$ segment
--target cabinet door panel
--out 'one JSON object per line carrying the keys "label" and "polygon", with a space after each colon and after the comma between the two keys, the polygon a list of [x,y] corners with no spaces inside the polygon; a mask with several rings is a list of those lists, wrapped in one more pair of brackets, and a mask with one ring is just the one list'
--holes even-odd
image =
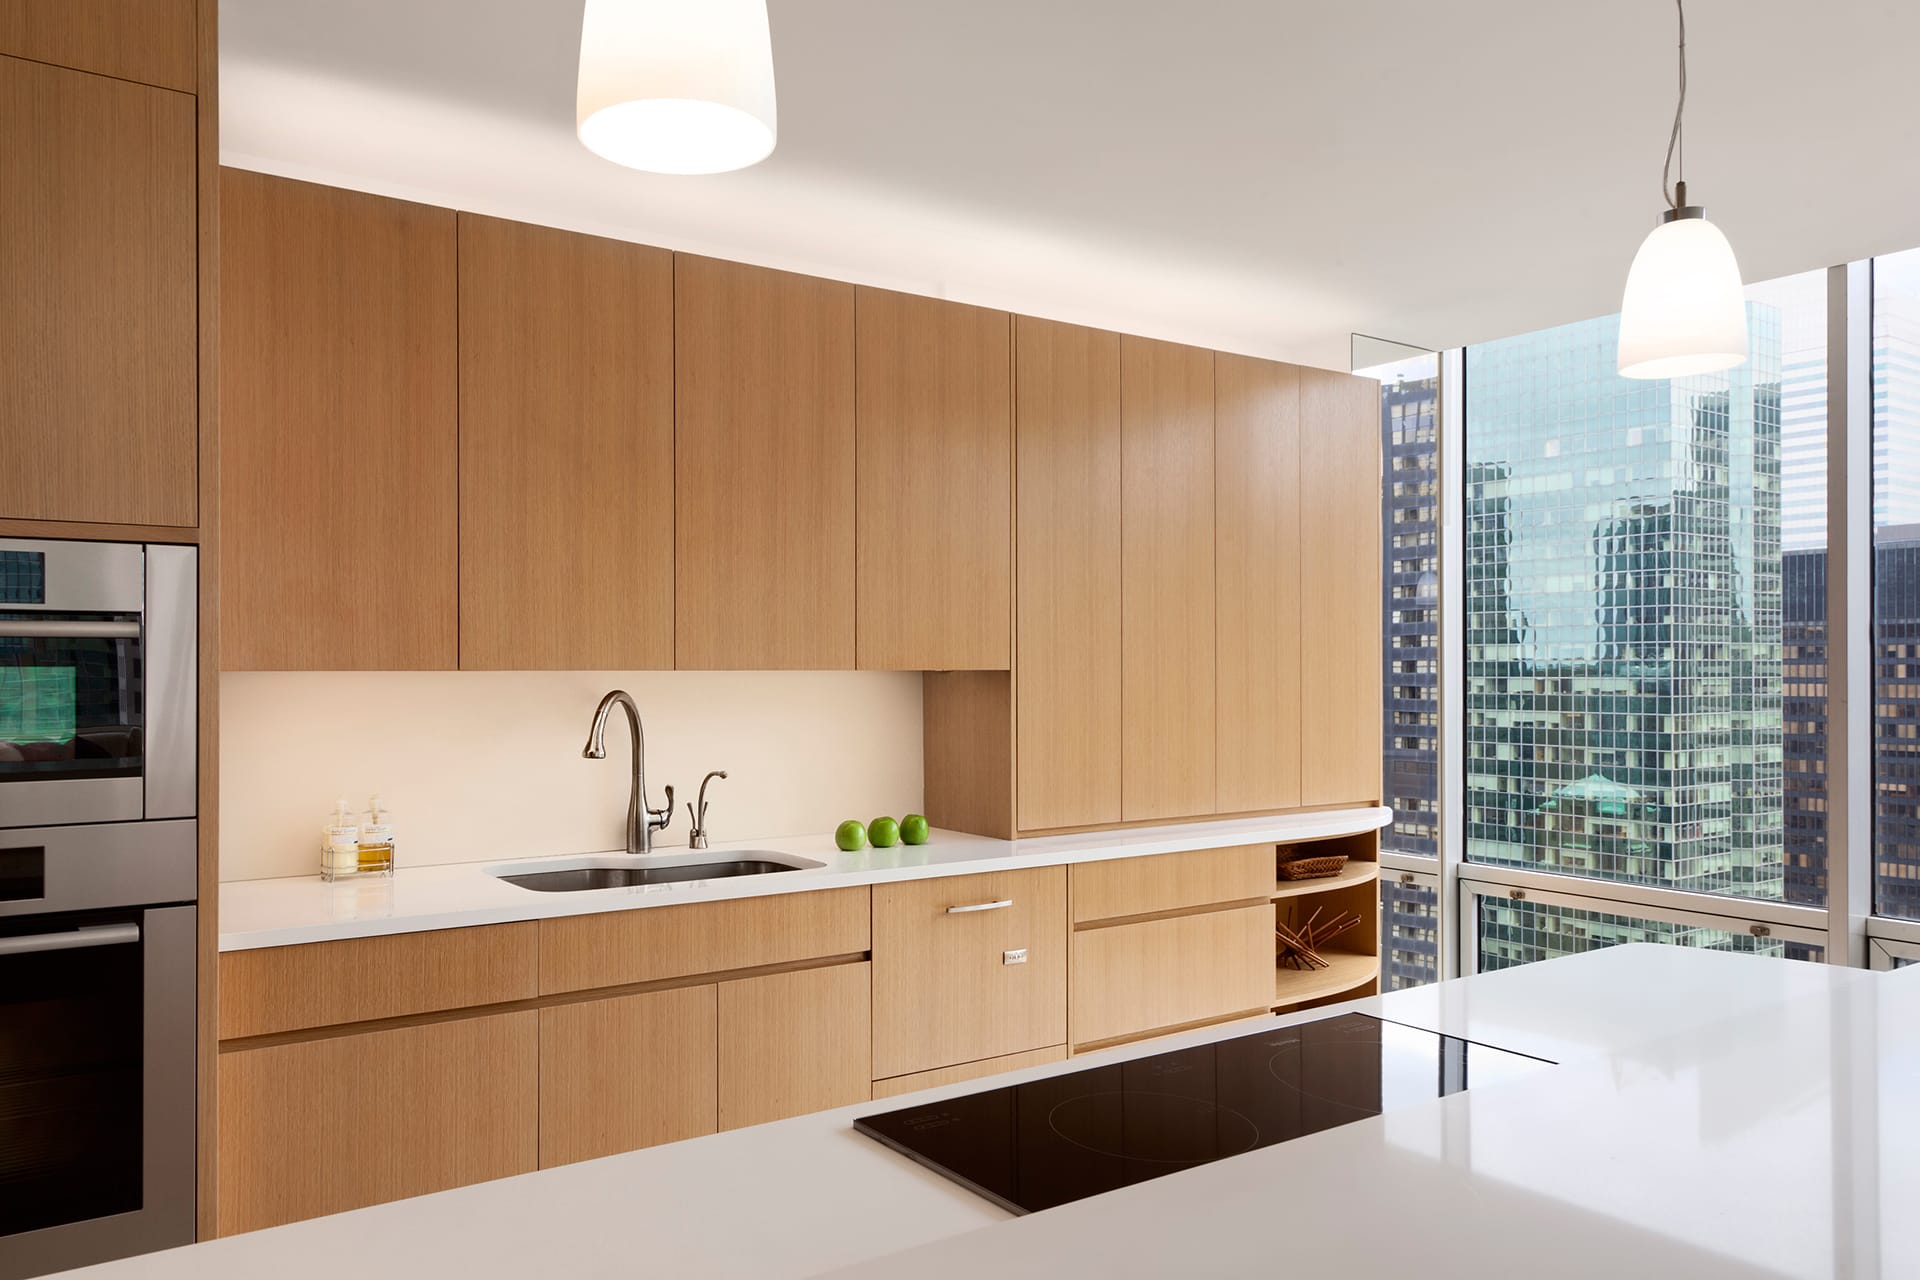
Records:
{"label": "cabinet door panel", "polygon": [[673,668],[674,495],[672,257],[664,250],[462,213],[460,226],[460,665],[465,669],[635,670]]}
{"label": "cabinet door panel", "polygon": [[1121,506],[1120,337],[1112,333],[1016,316],[1017,689],[1017,823],[1022,831],[1109,823],[1121,820]]}
{"label": "cabinet door panel", "polygon": [[1209,351],[1128,336],[1122,341],[1122,528],[1123,816],[1128,821],[1212,814],[1216,804],[1213,354]]}
{"label": "cabinet door panel", "polygon": [[225,1053],[219,1057],[219,1233],[228,1235],[531,1171],[536,1167],[537,1081],[537,1014],[526,1011],[355,1034]]}
{"label": "cabinet door panel", "polygon": [[[1055,867],[874,886],[873,909],[873,1071],[878,1079],[1062,1044],[1066,1022],[1066,868]],[[1007,952],[1025,948],[1025,962],[1007,963]]]}
{"label": "cabinet door panel", "polygon": [[718,992],[718,1127],[737,1128],[864,1101],[871,1097],[871,965],[859,963],[815,968],[722,983]]}
{"label": "cabinet door panel", "polygon": [[1273,997],[1272,907],[1264,903],[1254,906],[1076,931],[1073,936],[1072,1042],[1075,1047],[1265,1009]]}
{"label": "cabinet door panel", "polygon": [[676,434],[676,630],[678,667],[738,669],[852,668],[855,664],[855,530],[854,289],[847,284],[687,255],[675,255]]}
{"label": "cabinet door panel", "polygon": [[[1293,807],[1300,804],[1300,584],[1299,369],[1289,365],[1220,353],[1216,358],[1216,522],[1218,698],[1217,725],[1218,811],[1227,813]],[[1362,510],[1351,518],[1373,518]]]}
{"label": "cabinet door panel", "polygon": [[714,1132],[716,1127],[716,997],[714,985],[692,987],[558,1005],[539,1010],[539,1165],[545,1168]]}
{"label": "cabinet door panel", "polygon": [[457,660],[457,305],[455,216],[451,211],[227,168],[222,174],[222,652],[227,669],[310,670],[453,669]]}
{"label": "cabinet door panel", "polygon": [[1070,867],[1072,918],[1076,924],[1269,897],[1275,878],[1275,845],[1261,844],[1082,863]]}
{"label": "cabinet door panel", "polygon": [[185,95],[0,56],[0,443],[0,518],[181,526],[197,524],[197,296],[195,103]]}
{"label": "cabinet door panel", "polygon": [[189,93],[197,90],[197,0],[9,0],[0,6],[0,53]]}
{"label": "cabinet door panel", "polygon": [[1007,668],[1011,662],[1012,456],[1010,319],[1007,313],[868,288],[858,290],[858,662],[863,669],[950,670]]}
{"label": "cabinet door panel", "polygon": [[1321,370],[1303,369],[1301,385],[1302,804],[1314,805],[1376,801],[1382,795],[1380,524],[1379,388],[1374,380]]}

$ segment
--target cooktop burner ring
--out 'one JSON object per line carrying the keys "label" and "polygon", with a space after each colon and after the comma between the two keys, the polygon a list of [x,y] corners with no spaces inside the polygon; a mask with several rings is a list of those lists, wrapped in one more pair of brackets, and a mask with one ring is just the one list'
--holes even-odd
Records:
{"label": "cooktop burner ring", "polygon": [[[1181,1094],[1139,1090],[1102,1090],[1074,1095],[1056,1104],[1048,1110],[1047,1125],[1053,1134],[1070,1145],[1100,1156],[1142,1164],[1164,1165],[1174,1168],[1191,1166],[1250,1151],[1259,1146],[1261,1134],[1256,1123],[1242,1113],[1217,1102]],[[1161,1107],[1163,1120],[1169,1110],[1189,1112],[1183,1127],[1176,1131],[1179,1137],[1191,1136],[1191,1122],[1201,1118],[1228,1119],[1237,1123],[1235,1136],[1215,1145],[1214,1149],[1186,1156],[1141,1154],[1136,1151],[1115,1150],[1082,1134],[1077,1136],[1062,1124],[1062,1112],[1077,1106],[1084,1107],[1110,1098],[1131,1109],[1148,1100],[1165,1100],[1177,1105],[1169,1109],[1157,1101],[1148,1103],[1150,1107]],[[1141,1136],[1152,1141],[1150,1129]],[[1216,1122],[1215,1137],[1219,1137],[1219,1127]],[[1154,1117],[1141,1117],[1149,1122]]]}

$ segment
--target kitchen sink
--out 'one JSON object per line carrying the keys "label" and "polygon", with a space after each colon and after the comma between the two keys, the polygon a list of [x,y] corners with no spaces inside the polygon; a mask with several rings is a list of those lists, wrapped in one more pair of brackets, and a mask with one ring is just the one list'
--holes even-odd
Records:
{"label": "kitchen sink", "polygon": [[680,883],[814,869],[825,864],[766,850],[750,850],[720,855],[617,855],[489,868],[494,876],[519,887],[540,892],[573,892]]}

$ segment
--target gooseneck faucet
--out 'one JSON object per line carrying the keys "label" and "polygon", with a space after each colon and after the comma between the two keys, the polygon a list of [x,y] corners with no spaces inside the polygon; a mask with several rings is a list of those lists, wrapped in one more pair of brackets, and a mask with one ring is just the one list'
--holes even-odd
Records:
{"label": "gooseneck faucet", "polygon": [[625,690],[615,690],[606,694],[600,702],[594,716],[588,741],[581,755],[589,759],[604,759],[606,755],[604,740],[606,723],[611,710],[617,704],[624,709],[632,735],[633,774],[626,828],[626,850],[630,855],[651,853],[652,832],[666,828],[671,823],[674,807],[674,788],[670,784],[665,787],[666,803],[664,808],[655,810],[647,805],[643,730],[637,705]]}
{"label": "gooseneck faucet", "polygon": [[699,789],[697,810],[693,804],[688,804],[691,826],[689,841],[689,848],[696,850],[706,850],[709,846],[706,818],[707,805],[706,794],[707,787],[714,778],[726,779],[729,775],[723,770],[717,770],[708,773],[703,780]]}

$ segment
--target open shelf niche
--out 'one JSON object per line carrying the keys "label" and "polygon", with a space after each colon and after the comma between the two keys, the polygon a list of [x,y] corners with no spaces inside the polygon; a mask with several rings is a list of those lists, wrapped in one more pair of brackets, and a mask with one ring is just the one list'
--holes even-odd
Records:
{"label": "open shelf niche", "polygon": [[[1273,905],[1276,923],[1296,930],[1317,916],[1321,921],[1357,914],[1361,922],[1317,949],[1328,968],[1298,968],[1280,962],[1281,942],[1275,937],[1275,1010],[1285,1012],[1378,993],[1379,945],[1378,832],[1369,832],[1275,846],[1276,869]],[[1281,879],[1276,867],[1289,857],[1312,857],[1345,854],[1349,860],[1337,875],[1307,880]]]}

